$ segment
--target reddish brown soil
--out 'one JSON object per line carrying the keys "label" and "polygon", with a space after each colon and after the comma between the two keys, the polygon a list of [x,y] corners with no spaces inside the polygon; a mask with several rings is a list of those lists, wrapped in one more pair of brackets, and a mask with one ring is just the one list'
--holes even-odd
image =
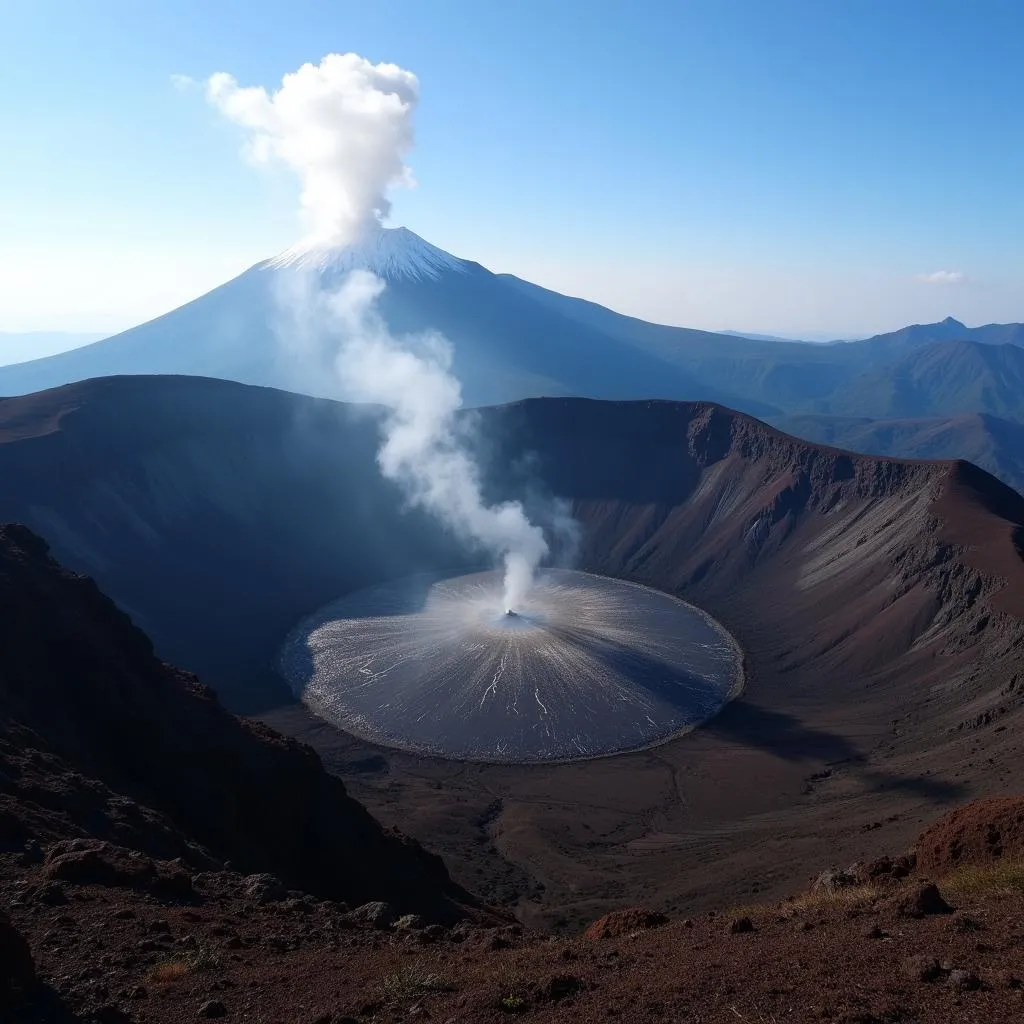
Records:
{"label": "reddish brown soil", "polygon": [[379,1024],[418,1019],[473,1024],[517,1019],[582,1022],[821,1022],[863,1024],[1018,1021],[1024,1015],[1023,900],[1019,892],[952,900],[956,912],[913,916],[899,907],[907,887],[887,887],[857,903],[793,903],[672,920],[661,927],[601,930],[601,938],[552,939],[525,934],[517,927],[370,927],[351,923],[344,907],[297,894],[264,904],[247,895],[245,879],[228,872],[200,874],[190,903],[169,902],[139,890],[52,882],[46,886],[43,871],[17,866],[11,856],[0,857],[0,890],[18,927],[28,938],[44,988],[21,993],[5,1021],[183,1022],[201,1019],[200,1008],[212,1001],[222,1004],[225,1020],[263,1024]]}
{"label": "reddish brown soil", "polygon": [[944,816],[924,831],[919,838],[916,849],[918,866],[923,870],[937,874],[946,874],[965,864],[990,864],[1001,859],[1024,861],[1024,797],[1005,797],[978,801],[957,809]]}

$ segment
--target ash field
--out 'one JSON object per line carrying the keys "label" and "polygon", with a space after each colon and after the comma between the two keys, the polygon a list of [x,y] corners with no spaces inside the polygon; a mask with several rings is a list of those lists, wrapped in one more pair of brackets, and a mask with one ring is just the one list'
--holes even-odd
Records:
{"label": "ash field", "polygon": [[504,607],[501,573],[481,572],[444,579],[417,577],[359,591],[329,605],[302,622],[286,642],[279,664],[296,695],[319,717],[362,739],[421,753],[467,760],[510,762],[563,761],[594,757],[656,745],[707,720],[742,689],[741,656],[729,633],[699,609],[650,588],[583,572],[549,569],[541,573],[517,610]]}

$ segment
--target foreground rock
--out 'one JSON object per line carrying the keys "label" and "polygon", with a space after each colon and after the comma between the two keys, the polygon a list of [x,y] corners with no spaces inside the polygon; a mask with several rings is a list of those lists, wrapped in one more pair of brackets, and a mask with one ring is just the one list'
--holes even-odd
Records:
{"label": "foreground rock", "polygon": [[667,923],[668,919],[664,914],[641,908],[631,908],[626,910],[609,913],[596,921],[586,930],[585,937],[590,940],[600,940],[634,933],[659,927]]}

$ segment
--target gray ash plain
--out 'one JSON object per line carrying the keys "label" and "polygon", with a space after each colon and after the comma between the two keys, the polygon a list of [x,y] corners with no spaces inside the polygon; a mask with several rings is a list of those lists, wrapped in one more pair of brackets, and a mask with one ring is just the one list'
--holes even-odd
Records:
{"label": "gray ash plain", "polygon": [[584,759],[652,746],[687,731],[712,717],[742,686],[741,653],[729,633],[702,611],[660,591],[619,580],[568,570],[542,570],[522,607],[509,611],[503,607],[501,573],[483,572],[449,578],[415,577],[349,594],[308,617],[291,633],[280,655],[280,668],[295,694],[318,716],[341,729],[371,742],[446,758],[517,763]]}

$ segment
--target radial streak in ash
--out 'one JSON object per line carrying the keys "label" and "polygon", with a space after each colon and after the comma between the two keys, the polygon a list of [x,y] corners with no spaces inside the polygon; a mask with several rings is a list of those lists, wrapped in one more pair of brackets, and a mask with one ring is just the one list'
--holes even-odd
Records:
{"label": "radial streak in ash", "polygon": [[579,572],[549,569],[541,573],[523,608],[504,608],[500,573],[485,572],[441,580],[419,577],[350,594],[305,620],[291,635],[281,655],[281,669],[295,692],[318,715],[345,730],[375,742],[446,757],[520,762],[586,758],[656,744],[704,721],[738,693],[742,682],[739,651],[731,637],[713,619],[688,604],[646,587]]}

